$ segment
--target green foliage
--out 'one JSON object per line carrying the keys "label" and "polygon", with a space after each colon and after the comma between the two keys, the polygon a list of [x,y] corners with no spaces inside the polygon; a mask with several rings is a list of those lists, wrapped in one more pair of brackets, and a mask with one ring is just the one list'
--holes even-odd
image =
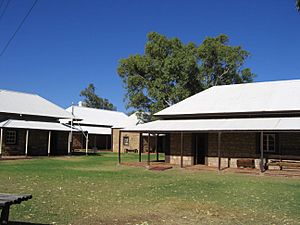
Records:
{"label": "green foliage", "polygon": [[110,103],[108,99],[105,99],[100,97],[96,94],[95,93],[95,88],[93,84],[89,84],[87,88],[86,88],[80,92],[80,96],[84,97],[84,98],[83,102],[86,107],[88,107],[100,109],[112,110],[115,111],[116,109],[116,107],[111,103]]}
{"label": "green foliage", "polygon": [[296,8],[298,11],[299,13],[300,11],[300,0],[296,0]]}
{"label": "green foliage", "polygon": [[238,83],[253,82],[254,75],[249,68],[242,68],[245,61],[249,55],[248,51],[243,50],[241,46],[229,46],[229,37],[223,34],[216,37],[207,37],[199,47],[193,43],[184,44],[177,38],[169,39],[163,35],[154,32],[148,33],[148,40],[145,46],[145,53],[142,55],[138,54],[129,56],[128,58],[119,60],[118,73],[124,83],[126,91],[126,104],[127,108],[132,108],[152,114],[176,103],[188,97],[215,85],[222,85]]}

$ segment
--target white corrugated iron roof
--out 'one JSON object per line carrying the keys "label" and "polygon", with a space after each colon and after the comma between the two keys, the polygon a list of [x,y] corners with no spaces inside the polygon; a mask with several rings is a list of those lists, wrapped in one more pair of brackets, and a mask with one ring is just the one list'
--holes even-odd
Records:
{"label": "white corrugated iron roof", "polygon": [[149,132],[169,132],[192,131],[204,131],[208,132],[219,131],[296,131],[296,130],[300,131],[300,117],[291,117],[287,118],[250,118],[228,119],[199,119],[177,120],[159,120],[122,129],[124,131]]}
{"label": "white corrugated iron roof", "polygon": [[137,113],[133,113],[133,114],[121,121],[117,124],[116,124],[111,128],[122,128],[130,126],[134,126],[140,123],[141,123],[140,119],[138,118]]}
{"label": "white corrugated iron roof", "polygon": [[0,127],[3,128],[10,128],[25,129],[40,130],[59,131],[70,131],[71,128],[59,123],[49,122],[32,121],[18,120],[5,120],[7,121],[0,122]]}
{"label": "white corrugated iron roof", "polygon": [[230,85],[216,86],[203,91],[165,109],[155,114],[156,116],[181,115],[211,114],[226,113],[236,113],[259,112],[292,111],[300,111],[300,80],[287,80],[285,81],[261,82],[254,83]]}
{"label": "white corrugated iron roof", "polygon": [[[82,106],[73,106],[73,113],[75,117],[81,119],[79,123],[82,124],[87,124],[105,126],[113,126],[128,118],[128,117],[125,113],[121,112],[107,110],[90,108]],[[66,109],[68,112],[72,112],[72,106]]]}
{"label": "white corrugated iron roof", "polygon": [[111,128],[107,127],[103,127],[87,126],[80,126],[76,125],[73,127],[79,131],[88,132],[90,134],[109,135],[111,135]]}
{"label": "white corrugated iron roof", "polygon": [[60,107],[47,100],[43,98],[38,95],[12,91],[4,90],[0,90],[0,112],[5,113],[9,113],[27,115],[43,116],[47,117],[62,118],[70,118],[73,116]]}

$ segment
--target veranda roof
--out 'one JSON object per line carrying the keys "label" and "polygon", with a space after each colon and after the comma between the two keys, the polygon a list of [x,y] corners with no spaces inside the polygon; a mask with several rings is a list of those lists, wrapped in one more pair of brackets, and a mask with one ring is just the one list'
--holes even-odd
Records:
{"label": "veranda roof", "polygon": [[11,120],[9,119],[0,123],[0,128],[7,128],[26,129],[39,130],[58,131],[70,131],[71,129],[71,128],[65,125],[59,123],[47,122],[34,121],[16,120]]}
{"label": "veranda roof", "polygon": [[209,132],[232,131],[300,131],[300,117],[290,117],[288,118],[250,118],[228,119],[198,119],[176,120],[159,120],[122,129],[122,131],[143,132],[179,132],[198,131]]}
{"label": "veranda roof", "polygon": [[80,126],[76,125],[74,126],[77,130],[78,131],[88,132],[90,134],[107,135],[111,135],[111,128],[107,127],[103,127],[89,126]]}

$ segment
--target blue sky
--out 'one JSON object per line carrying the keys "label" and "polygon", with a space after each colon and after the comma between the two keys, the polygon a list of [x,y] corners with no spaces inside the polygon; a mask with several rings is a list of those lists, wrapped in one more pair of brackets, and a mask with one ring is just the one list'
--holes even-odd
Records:
{"label": "blue sky", "polygon": [[[149,1],[133,0],[88,0],[40,0],[31,14],[5,53],[0,59],[0,88],[36,93],[63,107],[68,107],[72,102],[76,103],[80,100],[79,92],[90,83],[94,83],[98,95],[109,99],[121,112],[126,110],[123,102],[124,92],[121,81],[116,72],[119,59],[127,57],[132,54],[143,53],[147,32],[156,31],[170,37],[178,37],[186,43],[190,41],[200,44],[206,36],[215,36],[221,33],[228,34],[232,45],[241,45],[252,54],[246,64],[257,76],[256,81],[291,79],[300,78],[300,13],[295,12],[295,0],[225,0],[180,0],[153,0]],[[34,0],[11,0],[8,9],[0,21],[0,46],[1,50],[18,25],[20,21],[32,4]]]}

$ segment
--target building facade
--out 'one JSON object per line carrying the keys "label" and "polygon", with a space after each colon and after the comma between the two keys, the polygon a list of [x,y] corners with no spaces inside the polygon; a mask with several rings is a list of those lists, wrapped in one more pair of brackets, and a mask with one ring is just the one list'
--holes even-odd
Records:
{"label": "building facade", "polygon": [[63,125],[59,123],[59,119],[71,118],[71,114],[70,114],[58,106],[37,95],[33,94],[24,93],[4,90],[0,90],[0,156],[23,155],[41,156],[44,155],[63,155],[68,154],[70,147],[70,132],[71,128]]}
{"label": "building facade", "polygon": [[159,120],[134,127],[126,127],[123,132],[148,132],[154,134],[166,134],[169,145],[165,148],[166,162],[185,166],[199,164],[220,167],[246,167],[265,168],[270,161],[283,160],[300,160],[300,80],[265,82],[212,87],[155,114]]}

